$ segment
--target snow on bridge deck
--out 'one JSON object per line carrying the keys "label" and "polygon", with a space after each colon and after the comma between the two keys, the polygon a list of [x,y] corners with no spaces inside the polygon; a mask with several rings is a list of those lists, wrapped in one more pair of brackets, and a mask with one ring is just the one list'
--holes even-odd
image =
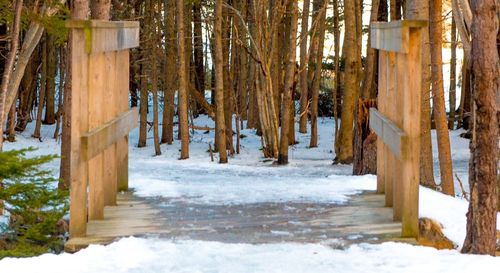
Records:
{"label": "snow on bridge deck", "polygon": [[384,196],[370,192],[353,196],[347,204],[293,202],[275,203],[269,202],[246,204],[226,204],[222,205],[204,204],[194,204],[183,202],[170,202],[164,198],[145,199],[126,193],[118,195],[118,206],[105,208],[105,220],[89,220],[87,237],[69,239],[65,246],[66,252],[75,252],[91,244],[108,244],[120,238],[131,236],[155,236],[172,239],[188,239],[234,243],[249,243],[253,244],[287,242],[308,243],[322,243],[337,248],[343,248],[354,243],[367,242],[400,241],[401,223],[392,221],[393,213],[391,208],[384,207]]}

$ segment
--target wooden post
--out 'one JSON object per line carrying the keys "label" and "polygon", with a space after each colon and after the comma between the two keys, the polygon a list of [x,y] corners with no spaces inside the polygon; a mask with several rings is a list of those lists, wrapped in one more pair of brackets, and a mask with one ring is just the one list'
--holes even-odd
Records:
{"label": "wooden post", "polygon": [[123,177],[128,177],[127,155],[128,151],[128,144],[127,137],[130,130],[137,126],[137,109],[128,110],[129,74],[129,49],[139,45],[139,22],[79,21],[69,21],[66,26],[71,29],[73,35],[71,63],[72,67],[72,99],[71,132],[72,136],[71,149],[71,161],[70,216],[70,237],[86,237],[86,224],[88,219],[104,219],[104,205],[116,205],[116,194],[119,182],[124,181]]}
{"label": "wooden post", "polygon": [[379,84],[378,101],[379,109],[370,109],[370,126],[378,136],[377,150],[377,165],[378,171],[377,191],[386,193],[386,206],[393,206],[394,220],[402,220],[402,237],[418,237],[418,212],[420,133],[421,96],[420,92],[422,72],[421,67],[421,29],[428,24],[424,21],[392,21],[394,22],[372,24],[371,46],[380,50],[379,59]]}

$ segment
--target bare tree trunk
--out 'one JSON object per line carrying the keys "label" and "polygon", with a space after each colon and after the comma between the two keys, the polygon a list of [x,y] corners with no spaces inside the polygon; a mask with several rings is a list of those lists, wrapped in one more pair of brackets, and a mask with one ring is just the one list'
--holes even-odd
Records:
{"label": "bare tree trunk", "polygon": [[37,111],[36,123],[34,131],[32,135],[33,138],[41,138],[41,131],[42,117],[45,100],[47,83],[47,50],[48,52],[47,45],[47,34],[43,42],[42,51],[42,70],[40,84],[40,88],[38,100]]}
{"label": "bare tree trunk", "polygon": [[22,8],[23,4],[23,0],[17,0],[15,4],[15,11],[14,22],[12,27],[10,33],[11,40],[10,47],[2,77],[2,82],[0,88],[0,152],[3,148],[3,127],[5,116],[6,111],[10,110],[9,106],[6,102],[8,85],[10,80],[12,71],[14,66],[16,56],[19,43],[20,24]]}
{"label": "bare tree trunk", "polygon": [[185,46],[184,15],[184,1],[180,0],[176,0],[177,15],[176,20],[177,18],[178,50],[178,77],[179,85],[178,92],[179,124],[179,129],[181,137],[181,151],[180,160],[189,158],[189,139],[188,116],[188,73],[186,59]]}
{"label": "bare tree trunk", "polygon": [[342,164],[351,163],[353,159],[353,124],[355,104],[359,93],[358,72],[360,57],[356,54],[358,53],[357,46],[356,17],[356,6],[354,2],[349,0],[344,0],[345,32],[344,43],[344,47],[343,51],[345,55],[345,83],[342,107],[342,114],[339,135],[336,144],[336,149],[338,152],[334,161]]}
{"label": "bare tree trunk", "polygon": [[300,63],[299,82],[301,94],[300,99],[300,110],[299,133],[307,133],[307,123],[308,117],[307,113],[308,109],[308,85],[307,68],[309,60],[308,59],[308,54],[307,47],[309,27],[308,25],[309,19],[310,0],[304,0],[303,5],[301,27],[300,59]]}
{"label": "bare tree trunk", "polygon": [[15,125],[16,107],[16,103],[14,102],[11,107],[9,114],[7,126],[7,141],[11,142],[15,142]]}
{"label": "bare tree trunk", "polygon": [[90,6],[92,19],[105,20],[110,20],[111,0],[91,0],[91,4]]}
{"label": "bare tree trunk", "polygon": [[[420,160],[420,183],[425,186],[435,188],[436,186],[434,178],[431,133],[430,98],[430,54],[429,33],[427,28],[422,31],[422,102],[421,125],[422,132]],[[407,0],[407,5],[406,9],[407,15],[407,19],[414,20],[429,20],[429,1],[411,0]]]}
{"label": "bare tree trunk", "polygon": [[338,105],[340,94],[340,22],[339,24],[340,18],[340,13],[339,9],[338,4],[340,0],[333,0],[334,26],[334,47],[335,55],[334,59],[335,71],[335,83],[332,97],[333,99],[333,114],[335,122],[334,137],[333,146],[333,150],[337,153],[336,145],[339,126],[338,121]]}
{"label": "bare tree trunk", "polygon": [[[370,99],[375,97],[376,93],[375,94],[376,88],[376,81],[375,76],[378,62],[377,61],[377,54],[376,50],[371,47],[371,35],[369,31],[368,36],[367,45],[366,64],[364,74],[364,78],[361,95],[365,99]],[[371,12],[370,17],[370,22],[377,21],[378,17],[379,4],[380,0],[372,0]]]}
{"label": "bare tree trunk", "polygon": [[463,253],[495,255],[496,241],[497,206],[498,200],[497,192],[499,148],[498,143],[499,132],[498,127],[498,93],[500,82],[500,68],[496,39],[499,24],[498,13],[500,8],[496,0],[472,0],[472,6],[473,15],[471,32],[472,38],[472,46],[471,57],[473,76],[474,111],[473,136],[470,146],[471,154],[469,169],[470,201],[467,216],[467,235],[462,249]]}
{"label": "bare tree trunk", "polygon": [[43,123],[51,125],[55,123],[55,81],[57,70],[57,63],[56,46],[54,40],[54,38],[47,34],[47,70],[46,93],[46,104],[45,115]]}
{"label": "bare tree trunk", "polygon": [[321,81],[321,74],[323,58],[324,45],[325,33],[325,29],[326,9],[328,1],[317,0],[319,5],[321,6],[318,16],[316,20],[318,21],[317,33],[316,33],[318,41],[317,50],[315,56],[316,57],[314,71],[314,76],[311,88],[312,99],[311,102],[311,135],[309,147],[312,148],[318,146],[318,131],[317,127],[318,111],[319,96]]}
{"label": "bare tree trunk", "polygon": [[165,67],[165,73],[164,77],[165,81],[164,88],[164,98],[163,102],[164,106],[163,111],[162,134],[161,143],[173,144],[173,128],[174,108],[174,104],[176,85],[176,66],[175,68],[176,57],[175,14],[175,0],[165,0],[164,6],[165,22],[165,51],[166,56]]}
{"label": "bare tree trunk", "polygon": [[448,128],[452,130],[455,128],[455,124],[456,102],[456,59],[457,61],[456,55],[457,41],[456,28],[456,24],[454,19],[452,16],[451,35],[451,49],[450,72],[450,76],[449,99],[449,105],[450,111],[448,121]]}
{"label": "bare tree trunk", "polygon": [[[147,116],[149,104],[148,101],[148,85],[147,81],[145,64],[141,64],[140,87],[140,101],[139,116],[140,114],[139,121],[139,132],[138,147],[146,147],[147,143]],[[146,55],[146,50],[142,49],[143,58],[147,58]]]}
{"label": "bare tree trunk", "polygon": [[220,156],[219,163],[227,163],[226,134],[224,106],[224,75],[223,77],[224,69],[222,31],[222,27],[223,15],[222,10],[223,0],[216,0],[215,9],[215,25],[214,29],[215,51],[215,85],[216,113],[216,129],[217,147]]}
{"label": "bare tree trunk", "polygon": [[430,6],[430,27],[432,83],[433,103],[434,115],[436,126],[438,147],[441,179],[441,186],[444,193],[454,196],[454,186],[452,172],[452,166],[449,135],[444,98],[442,59],[442,0],[434,0]]}
{"label": "bare tree trunk", "polygon": [[[193,40],[195,73],[194,74],[194,82],[197,90],[205,97],[205,69],[204,64],[203,43],[202,20],[202,15],[201,11],[202,7],[202,1],[193,1],[193,23],[194,27],[193,31],[194,35]],[[206,111],[201,107],[197,107],[197,114],[205,113]]]}
{"label": "bare tree trunk", "polygon": [[288,141],[290,122],[290,113],[291,109],[292,95],[294,84],[296,61],[296,46],[295,48],[297,34],[298,22],[298,15],[297,0],[290,0],[292,1],[288,11],[291,15],[291,19],[289,43],[288,61],[286,67],[285,84],[283,98],[283,112],[281,118],[281,130],[280,149],[278,157],[278,164],[283,165],[288,163],[288,157],[289,139]]}
{"label": "bare tree trunk", "polygon": [[149,33],[149,54],[150,68],[151,90],[153,97],[153,137],[154,141],[155,155],[157,156],[161,155],[161,151],[159,135],[158,96],[158,66],[157,59],[159,39],[158,27],[160,27],[160,23],[155,21],[156,9],[156,3],[151,0],[147,0],[146,3],[150,2],[149,3],[147,18],[146,27]]}

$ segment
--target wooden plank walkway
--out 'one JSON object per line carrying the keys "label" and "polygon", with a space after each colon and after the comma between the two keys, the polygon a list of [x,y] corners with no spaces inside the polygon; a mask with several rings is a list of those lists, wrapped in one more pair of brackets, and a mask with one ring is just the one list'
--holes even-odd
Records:
{"label": "wooden plank walkway", "polygon": [[87,226],[88,232],[87,237],[71,238],[64,247],[67,252],[75,252],[91,244],[108,244],[120,238],[131,236],[144,236],[153,235],[168,239],[186,239],[216,241],[231,243],[274,243],[287,242],[328,244],[336,248],[344,248],[354,243],[367,242],[400,241],[415,243],[415,241],[399,238],[401,233],[401,222],[393,222],[393,213],[391,208],[384,207],[384,195],[367,192],[360,195],[352,196],[350,201],[344,205],[309,203],[264,203],[233,205],[206,205],[175,202],[165,199],[141,199],[130,193],[118,194],[118,206],[105,208],[105,220],[90,220]]}

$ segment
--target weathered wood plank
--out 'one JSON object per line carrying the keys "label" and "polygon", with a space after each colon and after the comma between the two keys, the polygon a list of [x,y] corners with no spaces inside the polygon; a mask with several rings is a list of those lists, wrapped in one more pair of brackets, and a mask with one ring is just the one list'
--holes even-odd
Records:
{"label": "weathered wood plank", "polygon": [[88,131],[88,109],[87,111],[88,102],[86,92],[88,88],[88,65],[89,59],[82,46],[85,40],[84,33],[76,31],[73,34],[71,42],[72,44],[71,65],[72,69],[72,86],[73,90],[72,94],[71,113],[71,137],[72,135],[70,158],[70,211],[71,219],[69,227],[70,231],[70,238],[86,236],[87,208],[87,193],[88,167],[86,163],[82,160],[80,150],[80,137],[82,133]]}
{"label": "weathered wood plank", "polygon": [[405,151],[408,140],[408,135],[400,129],[391,121],[381,114],[377,109],[371,108],[370,111],[370,127],[381,139],[398,158],[403,159],[406,153]]}
{"label": "weathered wood plank", "polygon": [[419,28],[427,26],[427,21],[410,20],[401,20],[403,21],[381,22],[376,22],[372,23],[370,28],[371,34],[371,47],[373,48],[390,52],[408,53],[409,39],[409,32],[410,28]]}
{"label": "weathered wood plank", "polygon": [[[378,86],[379,90],[378,95],[378,108],[381,113],[385,111],[385,92],[382,91],[387,89],[387,69],[386,65],[387,59],[387,52],[381,51],[379,53],[379,65],[378,63],[379,71],[379,77]],[[382,137],[377,137],[377,193],[385,193],[385,179],[386,155],[385,157],[386,146],[381,138]],[[374,123],[374,128],[382,128],[382,124],[380,119],[372,120],[370,117],[370,123]],[[378,133],[376,132],[378,136],[382,136],[382,130]]]}
{"label": "weathered wood plank", "polygon": [[74,29],[83,29],[85,36],[85,49],[88,54],[93,54],[113,51],[117,51],[134,48],[139,46],[139,22],[125,21],[118,22],[114,21],[103,21],[89,20],[87,21],[69,21],[66,23],[66,27]]}
{"label": "weathered wood plank", "polygon": [[404,120],[403,129],[408,135],[407,152],[402,170],[403,176],[403,198],[402,221],[402,237],[413,237],[418,238],[419,233],[418,224],[419,212],[418,203],[419,197],[420,167],[420,142],[421,128],[420,124],[421,112],[421,77],[414,75],[422,75],[421,66],[421,29],[416,28],[411,30],[408,58],[407,74],[406,80],[403,81],[404,87],[404,95],[403,99],[404,103],[403,112]]}
{"label": "weathered wood plank", "polygon": [[[104,54],[106,62],[106,70],[108,74],[107,80],[103,91],[104,95],[104,121],[109,122],[116,118],[119,115],[117,102],[119,92],[117,82],[119,79],[117,73],[117,52],[108,52]],[[116,151],[117,145],[116,142],[106,148],[103,152],[103,156],[105,164],[104,173],[104,206],[116,205],[117,181],[117,166]]]}
{"label": "weathered wood plank", "polygon": [[[129,82],[121,79],[129,79],[129,59],[130,54],[128,50],[124,51],[118,51],[117,68],[117,78],[116,82],[118,89],[117,99],[118,107],[118,112],[124,112],[129,110]],[[117,140],[117,146],[116,155],[117,161],[117,191],[127,191],[128,189],[128,135],[126,135]]]}
{"label": "weathered wood plank", "polygon": [[[88,113],[89,131],[97,130],[104,122],[104,113],[106,106],[104,102],[106,83],[108,80],[108,76],[102,72],[107,70],[105,53],[89,55],[89,67],[88,74],[89,80],[88,89],[85,93],[88,97]],[[88,146],[86,134],[82,135],[82,143],[81,147],[84,155],[83,158],[88,160],[89,186],[88,215],[90,220],[97,219],[103,219],[104,215],[104,183],[106,182],[104,178],[104,160],[102,151],[90,157],[86,157],[88,149],[93,147],[99,144]]]}
{"label": "weathered wood plank", "polygon": [[122,114],[116,118],[102,125],[87,133],[82,135],[81,139],[82,153],[83,158],[90,159],[99,154],[112,144],[117,142],[121,138],[125,137],[133,128],[137,127],[138,113],[137,107],[132,109]]}

